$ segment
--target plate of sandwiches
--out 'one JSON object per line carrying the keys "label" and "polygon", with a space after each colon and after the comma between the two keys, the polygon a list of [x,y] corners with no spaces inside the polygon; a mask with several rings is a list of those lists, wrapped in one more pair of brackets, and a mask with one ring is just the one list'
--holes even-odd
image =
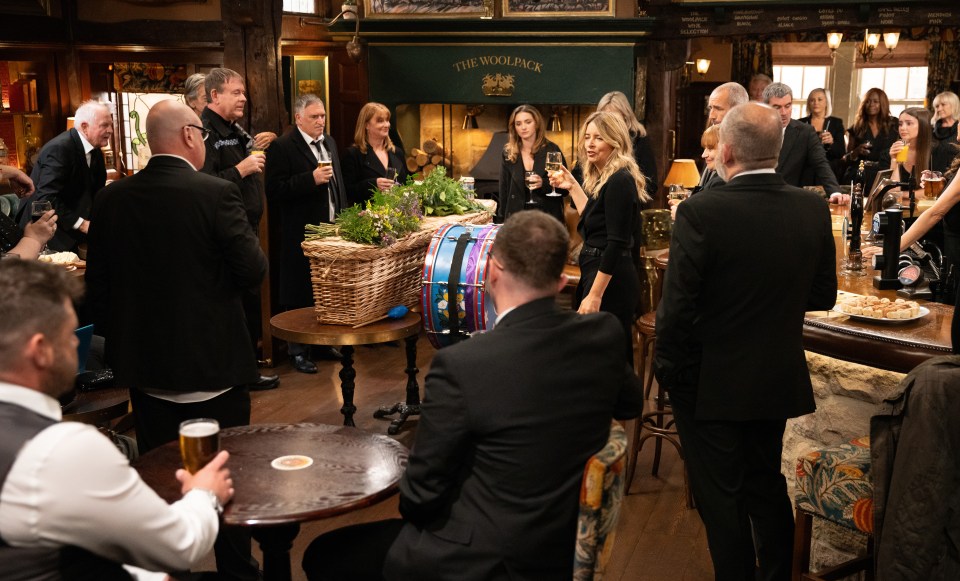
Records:
{"label": "plate of sandwiches", "polygon": [[900,298],[893,300],[873,296],[847,295],[840,298],[832,310],[836,312],[847,315],[856,320],[875,323],[898,324],[918,320],[929,314],[930,310],[914,301],[910,301]]}

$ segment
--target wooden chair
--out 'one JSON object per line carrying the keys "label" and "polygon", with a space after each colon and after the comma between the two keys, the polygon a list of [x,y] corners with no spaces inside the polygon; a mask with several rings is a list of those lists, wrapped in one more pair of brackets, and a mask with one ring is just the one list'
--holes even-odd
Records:
{"label": "wooden chair", "polygon": [[626,433],[620,423],[613,421],[607,444],[587,461],[581,486],[573,581],[601,581],[615,541],[615,530],[618,519],[624,491],[624,462],[627,445]]}
{"label": "wooden chair", "polygon": [[[863,437],[842,445],[813,451],[797,459],[796,470],[797,474],[796,515],[792,577],[793,581],[828,581],[841,579],[859,572],[865,572],[868,581],[873,579],[872,533],[873,529],[873,487],[870,477],[870,457],[869,438]],[[825,519],[868,537],[867,551],[866,555],[810,573],[811,540],[814,517]]]}

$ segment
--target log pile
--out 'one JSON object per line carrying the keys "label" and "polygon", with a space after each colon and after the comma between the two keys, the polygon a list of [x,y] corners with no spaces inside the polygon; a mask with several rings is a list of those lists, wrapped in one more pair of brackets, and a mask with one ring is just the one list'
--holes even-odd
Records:
{"label": "log pile", "polygon": [[452,166],[449,157],[445,157],[443,146],[435,139],[427,139],[422,143],[420,148],[412,148],[409,155],[406,160],[406,165],[408,170],[411,174],[420,173],[422,177],[427,177],[437,165]]}

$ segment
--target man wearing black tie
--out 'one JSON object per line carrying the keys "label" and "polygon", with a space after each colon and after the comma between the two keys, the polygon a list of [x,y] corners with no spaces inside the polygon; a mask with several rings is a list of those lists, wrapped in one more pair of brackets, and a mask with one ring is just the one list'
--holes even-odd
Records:
{"label": "man wearing black tie", "polygon": [[[267,151],[266,178],[267,197],[279,208],[281,225],[280,304],[287,310],[313,305],[309,266],[300,245],[304,238],[305,224],[332,223],[336,216],[347,204],[337,147],[331,136],[324,133],[326,114],[323,101],[313,93],[299,96],[294,106],[296,128],[276,140]],[[288,351],[295,370],[304,373],[317,373],[317,368],[307,355],[307,348],[302,344],[288,343]],[[330,351],[329,356],[338,357],[336,351]]]}
{"label": "man wearing black tie", "polygon": [[107,105],[92,100],[83,103],[76,111],[74,127],[54,138],[43,147],[31,176],[36,188],[32,196],[22,202],[18,220],[22,229],[31,222],[31,207],[33,201],[50,201],[59,218],[59,228],[48,244],[49,249],[57,251],[76,251],[78,244],[85,240],[90,223],[89,217],[94,194],[105,186],[106,174],[104,159],[100,148],[108,145],[113,133],[113,122],[111,112]]}
{"label": "man wearing black tie", "polygon": [[[246,98],[244,79],[232,69],[215,68],[205,76],[205,89],[208,103],[201,116],[203,127],[211,131],[206,143],[206,158],[201,171],[232,182],[239,186],[247,218],[254,235],[258,235],[264,204],[263,181],[261,177],[265,160],[264,153],[251,135],[238,125],[237,121],[243,117]],[[245,292],[243,303],[248,331],[255,353],[261,332],[260,295],[258,289]],[[260,375],[258,380],[249,386],[252,390],[274,389],[279,386],[279,377],[275,375]]]}

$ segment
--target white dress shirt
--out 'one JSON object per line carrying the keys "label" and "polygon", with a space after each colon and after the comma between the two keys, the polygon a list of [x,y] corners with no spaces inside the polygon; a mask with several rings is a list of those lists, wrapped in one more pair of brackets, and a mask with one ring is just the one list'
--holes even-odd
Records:
{"label": "white dress shirt", "polygon": [[[165,579],[165,574],[147,571],[185,571],[210,552],[218,531],[218,515],[207,492],[193,489],[177,502],[168,504],[143,482],[127,460],[110,441],[90,425],[64,421],[46,428],[25,444],[13,464],[0,492],[0,530],[5,541],[13,547],[55,547],[67,545],[77,546],[113,561],[130,565],[126,568],[138,579]],[[58,421],[62,418],[58,401],[35,390],[0,382],[0,401],[11,403]]]}
{"label": "white dress shirt", "polygon": [[[318,143],[314,147],[314,139],[297,126],[297,129],[307,144],[308,148],[315,154],[318,162],[331,160],[327,146],[325,143],[324,134],[321,134],[317,139]],[[336,214],[333,192],[330,192],[331,188],[336,187],[335,182],[335,175],[328,184],[327,202],[329,213],[331,220]]]}

